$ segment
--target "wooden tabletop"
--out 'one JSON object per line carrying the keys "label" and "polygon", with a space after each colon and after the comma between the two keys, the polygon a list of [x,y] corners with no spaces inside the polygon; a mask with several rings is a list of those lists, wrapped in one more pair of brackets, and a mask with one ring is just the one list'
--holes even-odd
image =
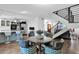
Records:
{"label": "wooden tabletop", "polygon": [[31,38],[30,36],[28,40],[32,42],[39,43],[44,43],[52,41],[52,38],[44,36],[43,39],[42,39],[37,36],[32,36]]}

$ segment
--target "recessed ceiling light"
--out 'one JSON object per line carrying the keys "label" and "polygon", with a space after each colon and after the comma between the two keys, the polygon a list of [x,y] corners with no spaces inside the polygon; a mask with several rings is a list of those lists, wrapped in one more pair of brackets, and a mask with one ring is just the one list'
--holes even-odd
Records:
{"label": "recessed ceiling light", "polygon": [[35,6],[43,7],[52,6],[49,4],[38,4]]}
{"label": "recessed ceiling light", "polygon": [[24,14],[28,14],[30,12],[26,11],[22,11],[19,13]]}
{"label": "recessed ceiling light", "polygon": [[49,5],[47,4],[39,4],[42,5]]}

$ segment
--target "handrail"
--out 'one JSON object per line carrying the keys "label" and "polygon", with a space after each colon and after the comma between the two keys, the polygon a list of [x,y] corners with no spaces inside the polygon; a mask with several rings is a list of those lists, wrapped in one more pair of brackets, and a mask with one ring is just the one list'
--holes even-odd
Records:
{"label": "handrail", "polygon": [[58,30],[54,27],[58,26],[59,23],[58,23],[51,28],[52,30],[53,36],[55,33],[55,29]]}
{"label": "handrail", "polygon": [[[60,23],[58,23],[52,27],[52,31],[53,35],[57,33],[56,30],[58,30],[58,24]],[[57,26],[57,27],[56,28],[56,26]]]}
{"label": "handrail", "polygon": [[57,25],[60,23],[58,23],[51,28],[53,28]]}
{"label": "handrail", "polygon": [[69,15],[67,15],[64,17],[62,16],[58,14],[54,13],[55,14],[65,19],[65,20],[69,20],[65,18],[67,16]]}

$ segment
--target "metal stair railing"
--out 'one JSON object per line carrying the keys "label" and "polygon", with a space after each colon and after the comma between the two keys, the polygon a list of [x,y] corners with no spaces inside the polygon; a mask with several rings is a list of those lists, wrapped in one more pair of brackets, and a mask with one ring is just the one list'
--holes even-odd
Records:
{"label": "metal stair railing", "polygon": [[57,31],[58,29],[58,24],[60,23],[56,23],[52,28],[51,32],[53,35],[53,39],[58,36],[64,33],[68,30],[67,27],[65,27],[59,31]]}
{"label": "metal stair railing", "polygon": [[68,21],[70,22],[68,23],[79,23],[79,19],[78,21],[79,18],[77,18],[79,14],[79,4],[74,4],[76,5],[73,5],[69,7],[62,9],[58,10],[54,12],[53,13],[61,17],[62,18],[63,18]]}

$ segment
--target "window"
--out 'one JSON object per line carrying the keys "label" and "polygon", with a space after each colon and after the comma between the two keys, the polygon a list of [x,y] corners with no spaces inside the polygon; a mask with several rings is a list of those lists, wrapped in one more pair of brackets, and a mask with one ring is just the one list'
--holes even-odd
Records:
{"label": "window", "polygon": [[3,20],[1,20],[1,26],[5,26],[5,21]]}
{"label": "window", "polygon": [[10,26],[10,21],[6,21],[6,26]]}

